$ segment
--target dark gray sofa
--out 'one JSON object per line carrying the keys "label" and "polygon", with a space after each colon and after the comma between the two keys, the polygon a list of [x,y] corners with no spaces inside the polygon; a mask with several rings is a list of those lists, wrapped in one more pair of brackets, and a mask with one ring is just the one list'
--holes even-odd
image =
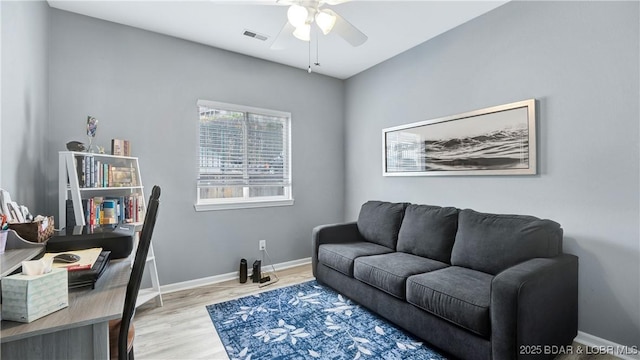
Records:
{"label": "dark gray sofa", "polygon": [[448,207],[369,201],[362,206],[357,222],[317,226],[312,232],[313,250],[312,259],[313,273],[318,281],[336,290],[451,356],[466,359],[496,359],[553,358],[559,347],[570,345],[577,334],[577,301],[578,257],[562,253],[563,230],[558,223],[530,216],[490,214]]}

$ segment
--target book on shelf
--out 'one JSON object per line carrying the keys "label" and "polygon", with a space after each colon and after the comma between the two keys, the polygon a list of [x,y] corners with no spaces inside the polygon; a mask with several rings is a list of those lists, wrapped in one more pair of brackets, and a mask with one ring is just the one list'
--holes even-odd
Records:
{"label": "book on shelf", "polygon": [[89,156],[84,156],[83,159],[83,172],[84,182],[83,187],[90,187],[91,179],[90,172],[91,174],[91,165],[90,167],[91,157]]}
{"label": "book on shelf", "polygon": [[111,142],[111,154],[114,155],[119,156],[123,156],[124,154],[124,147],[123,149],[124,143],[123,145],[124,140],[118,139],[112,139]]}
{"label": "book on shelf", "polygon": [[90,180],[88,188],[89,187],[94,187],[95,183],[95,158],[92,156],[90,156],[89,169],[89,176]]}
{"label": "book on shelf", "polygon": [[71,199],[67,199],[66,202],[66,214],[65,218],[66,222],[65,227],[68,228],[72,228],[76,226],[76,223],[74,215],[73,202]]}
{"label": "book on shelf", "polygon": [[80,187],[84,187],[85,182],[84,175],[84,157],[75,157],[76,163],[76,172],[78,179],[79,185]]}
{"label": "book on shelf", "polygon": [[102,204],[103,213],[102,211],[103,217],[101,223],[102,224],[113,224],[117,223],[116,212],[116,210],[117,204],[115,200],[107,199],[105,199]]}
{"label": "book on shelf", "polygon": [[94,164],[93,172],[94,170],[94,175],[93,179],[94,179],[92,188],[93,187],[101,187],[100,183],[101,161],[99,160],[95,160],[93,166]]}
{"label": "book on shelf", "polygon": [[142,195],[140,194],[136,194],[137,200],[136,202],[137,206],[137,210],[136,221],[134,222],[142,222],[144,218],[145,209],[144,204],[144,199]]}
{"label": "book on shelf", "polygon": [[131,150],[130,141],[128,140],[124,140],[123,148],[124,154],[124,156],[131,156]]}
{"label": "book on shelf", "polygon": [[112,155],[123,156],[131,156],[130,147],[130,141],[128,140],[116,139],[112,139],[111,143],[112,151],[111,150]]}
{"label": "book on shelf", "polygon": [[109,175],[111,166],[112,165],[104,163],[106,164],[103,164],[103,174],[101,178],[102,180],[102,187],[108,187],[110,186],[109,179]]}

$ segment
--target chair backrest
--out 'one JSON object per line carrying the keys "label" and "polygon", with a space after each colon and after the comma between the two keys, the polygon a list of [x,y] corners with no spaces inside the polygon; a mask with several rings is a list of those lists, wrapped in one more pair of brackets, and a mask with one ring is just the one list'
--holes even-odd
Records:
{"label": "chair backrest", "polygon": [[118,340],[118,359],[127,359],[127,340],[129,328],[135,313],[137,297],[139,291],[154,228],[156,221],[161,191],[160,186],[154,186],[148,203],[143,225],[138,244],[132,269],[127,287],[122,319],[120,326]]}

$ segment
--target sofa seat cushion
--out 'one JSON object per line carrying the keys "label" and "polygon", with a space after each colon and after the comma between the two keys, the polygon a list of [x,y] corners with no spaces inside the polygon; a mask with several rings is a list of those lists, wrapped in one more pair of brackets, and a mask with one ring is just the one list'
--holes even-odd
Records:
{"label": "sofa seat cushion", "polygon": [[482,272],[455,266],[446,268],[422,274],[414,275],[407,279],[407,291],[406,298],[408,302],[422,309],[486,338],[490,337],[490,316],[489,311],[491,284],[493,276]]}
{"label": "sofa seat cushion", "polygon": [[364,241],[359,242],[354,242],[335,244],[323,244],[319,246],[318,253],[318,261],[327,266],[348,276],[353,277],[354,271],[354,261],[357,257],[389,253],[393,251],[393,250],[380,245]]}
{"label": "sofa seat cushion", "polygon": [[359,280],[367,284],[377,288],[389,294],[404,300],[406,297],[406,281],[409,276],[443,268],[449,265],[438,261],[400,252],[385,254],[359,257],[355,260],[354,267],[354,277]]}

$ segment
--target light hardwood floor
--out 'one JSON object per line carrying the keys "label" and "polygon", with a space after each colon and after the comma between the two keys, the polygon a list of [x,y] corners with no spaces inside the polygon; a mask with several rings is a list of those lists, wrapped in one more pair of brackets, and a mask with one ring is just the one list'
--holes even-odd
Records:
{"label": "light hardwood floor", "polygon": [[135,317],[136,336],[135,341],[135,358],[139,360],[152,359],[229,359],[205,307],[211,304],[222,302],[307,281],[314,279],[310,264],[276,272],[280,280],[276,283],[260,288],[249,280],[244,285],[235,280],[163,295],[164,307],[155,307],[153,301],[141,306],[137,311]]}
{"label": "light hardwood floor", "polygon": [[[135,317],[136,336],[135,343],[135,358],[139,360],[156,359],[229,359],[205,308],[208,305],[303,282],[313,279],[310,264],[285,270],[278,271],[279,281],[274,284],[261,288],[249,281],[242,285],[236,280],[163,295],[164,306],[157,308],[151,302],[140,307],[137,311]],[[561,355],[555,360],[609,360],[618,358],[608,355]],[[581,345],[574,342],[574,348]]]}

